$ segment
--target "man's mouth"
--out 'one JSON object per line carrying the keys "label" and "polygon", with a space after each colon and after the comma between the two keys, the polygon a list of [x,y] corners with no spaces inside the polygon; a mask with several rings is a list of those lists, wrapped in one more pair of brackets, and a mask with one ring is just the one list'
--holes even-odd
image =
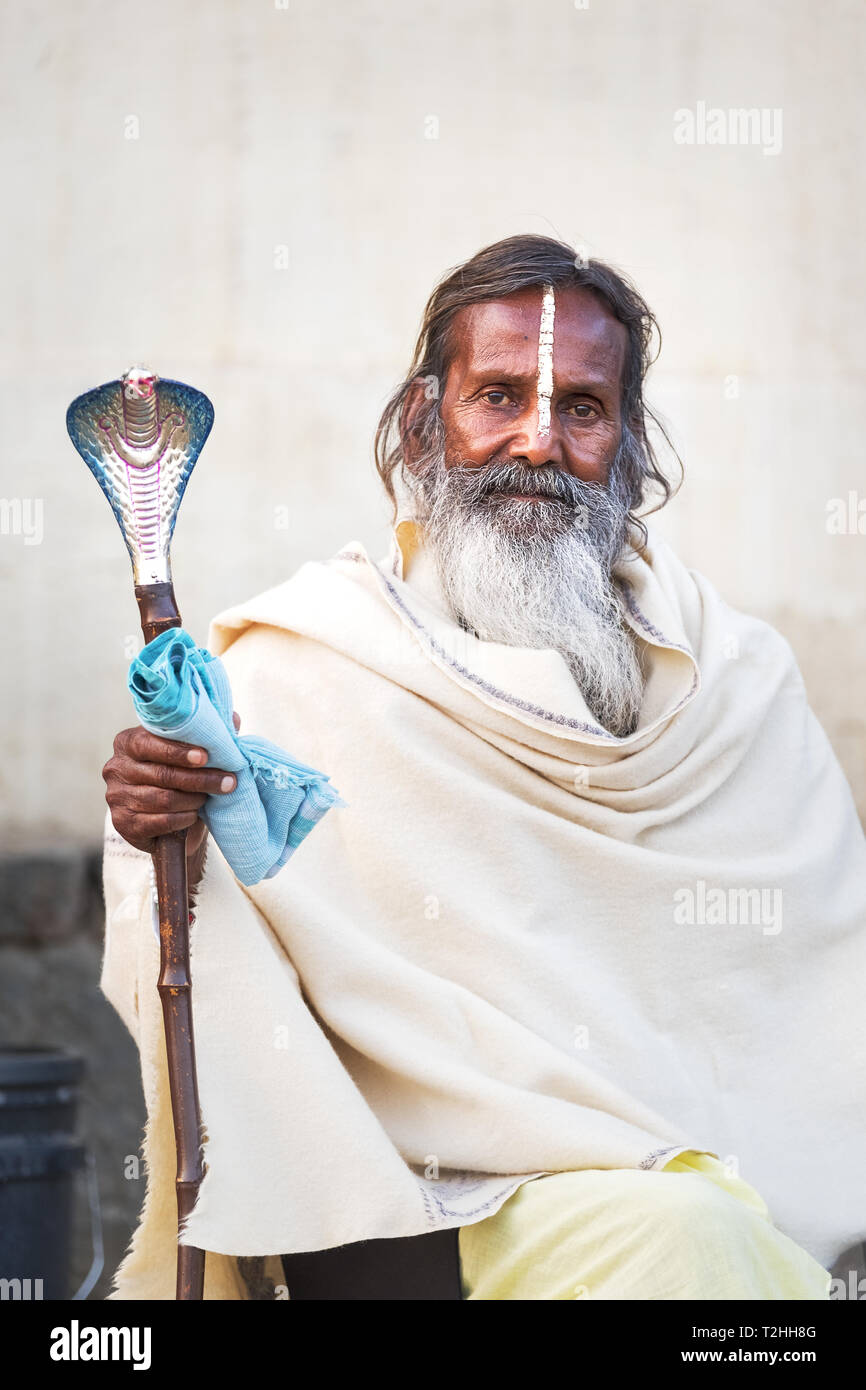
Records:
{"label": "man's mouth", "polygon": [[533,502],[544,501],[554,501],[561,500],[546,493],[534,493],[499,491],[495,491],[488,495],[499,498],[510,499],[516,499]]}

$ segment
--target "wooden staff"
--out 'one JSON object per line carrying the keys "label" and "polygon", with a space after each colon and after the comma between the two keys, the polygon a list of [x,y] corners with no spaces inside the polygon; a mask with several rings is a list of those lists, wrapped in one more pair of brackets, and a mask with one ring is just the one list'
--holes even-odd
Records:
{"label": "wooden staff", "polygon": [[[132,558],[135,589],[145,643],[181,621],[171,582],[169,548],[177,513],[188,479],[213,423],[213,408],[206,396],[179,382],[160,380],[144,368],[133,368],[122,378],[77,397],[67,411],[67,427],[72,440],[110,502]],[[203,1174],[200,1110],[196,1072],[189,953],[189,911],[186,854],[186,829],[158,837],[152,854],[159,902],[160,972],[157,986],[162,1006],[177,1160],[176,1189],[179,1231],[194,1208]],[[176,1300],[203,1299],[205,1251],[178,1242]]]}

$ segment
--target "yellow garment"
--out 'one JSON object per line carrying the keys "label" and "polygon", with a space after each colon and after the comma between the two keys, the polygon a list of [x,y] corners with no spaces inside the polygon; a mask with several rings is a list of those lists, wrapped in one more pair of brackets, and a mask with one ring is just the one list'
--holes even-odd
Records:
{"label": "yellow garment", "polygon": [[828,1300],[831,1274],[798,1245],[773,1226],[766,1205],[756,1190],[709,1154],[686,1150],[658,1171],[627,1169],[566,1171],[527,1181],[493,1216],[459,1230],[459,1244],[464,1298],[487,1300],[570,1300],[579,1298],[649,1300]]}

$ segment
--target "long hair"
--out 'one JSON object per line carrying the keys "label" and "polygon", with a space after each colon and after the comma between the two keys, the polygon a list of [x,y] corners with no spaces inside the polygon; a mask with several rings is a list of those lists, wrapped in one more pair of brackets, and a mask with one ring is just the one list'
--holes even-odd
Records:
{"label": "long hair", "polygon": [[[676,490],[660,467],[648,432],[650,423],[658,429],[676,460],[682,479],[682,466],[663,423],[644,401],[643,388],[647,372],[661,347],[661,334],[652,311],[625,275],[599,260],[583,261],[569,245],[543,236],[528,234],[507,238],[483,248],[466,262],[445,273],[427,302],[409,373],[388,400],[377,427],[374,452],[376,468],[396,514],[395,472],[404,480],[404,407],[412,386],[419,381],[425,385],[425,399],[413,426],[413,435],[421,450],[444,438],[439,399],[455,350],[451,327],[458,310],[468,305],[503,298],[525,288],[550,284],[556,289],[574,287],[592,291],[627,330],[628,340],[622,385],[623,436],[631,446],[620,450],[621,465],[627,472],[622,481],[632,515],[643,505],[652,490],[662,495],[651,510],[662,508]],[[633,515],[637,527],[646,534],[641,522]]]}

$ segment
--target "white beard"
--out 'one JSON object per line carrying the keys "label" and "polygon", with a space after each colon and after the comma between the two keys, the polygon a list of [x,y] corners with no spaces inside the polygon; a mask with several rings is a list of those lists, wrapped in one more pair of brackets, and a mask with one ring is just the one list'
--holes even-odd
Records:
{"label": "white beard", "polygon": [[[506,463],[483,467],[446,466],[443,446],[432,447],[418,475],[406,475],[447,602],[456,620],[473,629],[480,638],[518,647],[557,650],[563,656],[593,715],[606,730],[622,738],[636,728],[643,694],[643,677],[633,634],[623,621],[620,595],[610,572],[628,534],[628,502],[618,494],[616,463],[611,470],[611,488],[585,483],[561,471]],[[508,490],[539,490],[551,497],[550,502],[490,497],[491,483]]]}

